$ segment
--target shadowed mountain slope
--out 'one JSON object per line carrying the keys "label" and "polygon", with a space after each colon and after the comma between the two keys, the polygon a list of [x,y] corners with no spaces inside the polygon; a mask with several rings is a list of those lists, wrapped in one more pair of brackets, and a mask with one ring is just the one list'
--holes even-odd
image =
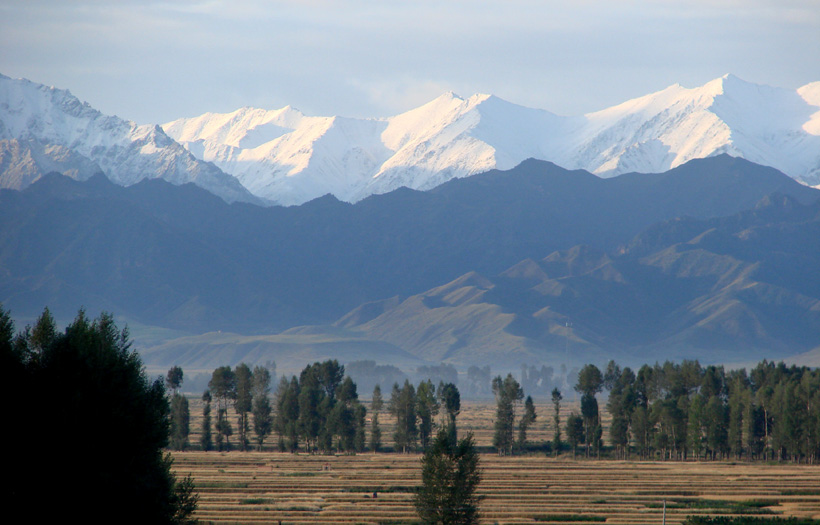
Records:
{"label": "shadowed mountain slope", "polygon": [[[500,344],[490,324],[519,338],[504,348],[529,348],[533,330],[562,338],[560,331],[519,316],[508,319],[511,305],[485,299],[501,292],[495,276],[524,260],[514,271],[542,288],[519,294],[509,291],[510,301],[529,302],[535,319],[556,316],[582,317],[572,309],[558,313],[531,298],[579,296],[577,309],[605,310],[594,286],[602,282],[617,291],[638,269],[650,268],[669,293],[665,301],[677,301],[676,290],[688,291],[689,284],[670,284],[666,271],[692,256],[660,250],[687,243],[702,232],[688,221],[738,213],[773,192],[790,197],[784,206],[798,210],[817,199],[818,191],[801,185],[776,171],[725,155],[693,162],[660,175],[628,174],[608,179],[538,161],[527,161],[516,168],[450,181],[428,192],[402,189],[351,205],[327,196],[299,206],[264,208],[242,203],[229,204],[193,185],[175,186],[160,180],[146,180],[124,189],[98,176],[81,183],[61,176],[46,176],[23,191],[0,191],[0,301],[17,316],[34,316],[47,304],[58,317],[70,318],[82,304],[92,313],[103,308],[146,324],[199,332],[220,330],[249,334],[270,334],[299,325],[332,323],[359,305],[396,297],[390,304],[379,303],[349,314],[345,326],[361,326],[389,313],[408,298],[473,272],[491,278],[491,287],[475,276],[469,288],[437,292],[415,306],[420,311],[439,301],[472,307],[475,323],[416,335],[428,358],[451,358],[453,348],[482,333],[487,345]],[[772,286],[791,287],[801,274],[783,272],[773,263],[782,258],[804,272],[814,261],[801,255],[779,255],[782,232],[759,227],[748,232],[725,233],[735,246],[744,235],[760,237],[768,259],[755,270]],[[680,216],[691,216],[634,239],[627,250],[657,261],[625,264],[617,249],[654,224]],[[630,289],[611,299],[655,315],[658,307]],[[709,257],[729,256],[753,267],[757,246],[749,252],[709,253]],[[617,316],[609,320],[614,335],[635,331]],[[577,337],[600,349],[607,334],[582,336]],[[545,259],[548,254],[578,245],[589,245],[589,254],[579,249]],[[786,211],[754,210],[762,225],[768,224],[766,214]],[[633,337],[641,344],[653,338],[638,330]],[[592,271],[608,277],[587,285]],[[599,316],[634,315],[626,308]],[[634,344],[618,335],[618,346]],[[700,243],[717,242],[707,235]],[[798,227],[784,222],[784,231]],[[560,291],[571,284],[572,293]]]}

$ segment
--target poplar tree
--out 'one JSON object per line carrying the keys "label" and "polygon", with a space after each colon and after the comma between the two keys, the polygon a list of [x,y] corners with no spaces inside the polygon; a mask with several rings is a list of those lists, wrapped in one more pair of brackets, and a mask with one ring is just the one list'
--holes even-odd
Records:
{"label": "poplar tree", "polygon": [[604,379],[599,369],[594,365],[588,364],[583,367],[579,373],[575,390],[582,394],[581,403],[581,410],[584,426],[584,436],[586,455],[589,458],[590,446],[593,445],[597,448],[599,447],[599,440],[598,435],[600,423],[598,404],[595,395],[602,390],[604,383]]}
{"label": "poplar tree", "polygon": [[524,412],[519,423],[518,444],[518,448],[523,451],[526,447],[527,441],[527,432],[529,428],[536,420],[536,412],[533,400],[531,396],[527,396],[524,405]]}
{"label": "poplar tree", "polygon": [[381,446],[381,441],[382,433],[379,422],[379,414],[383,407],[383,400],[380,385],[376,384],[373,391],[371,406],[372,411],[371,424],[371,434],[370,447],[373,452],[377,452]]}
{"label": "poplar tree", "polygon": [[179,451],[187,450],[190,430],[190,421],[189,404],[187,398],[183,395],[178,393],[173,395],[171,405],[170,436],[170,443],[172,448]]}
{"label": "poplar tree", "polygon": [[248,445],[248,435],[250,427],[248,414],[252,411],[253,406],[252,373],[248,365],[244,363],[241,363],[235,367],[234,373],[234,408],[237,414],[237,425],[239,433],[239,441],[241,450],[246,452]]}
{"label": "poplar tree", "polygon": [[559,389],[557,387],[552,389],[551,396],[554,410],[553,417],[554,431],[552,443],[552,448],[555,456],[557,456],[560,451],[562,444],[561,438],[560,417],[560,404],[562,400],[562,395]]}
{"label": "poplar tree", "polygon": [[233,372],[229,366],[223,366],[214,370],[208,386],[217,403],[216,440],[217,449],[220,451],[225,450],[230,450],[230,436],[234,432],[227,417],[227,410],[229,401],[235,398],[236,393],[235,382],[235,378]]}
{"label": "poplar tree", "polygon": [[394,441],[396,449],[401,449],[403,453],[415,447],[417,439],[418,433],[417,425],[416,404],[415,400],[416,396],[415,389],[409,380],[405,380],[404,386],[400,389],[398,383],[394,384],[390,400],[388,404],[388,410],[396,419],[396,424],[394,434]]}
{"label": "poplar tree", "polygon": [[457,415],[460,413],[461,402],[460,393],[455,384],[451,383],[440,383],[438,389],[438,396],[440,401],[443,405],[448,418],[448,424],[455,428]]}
{"label": "poplar tree", "polygon": [[166,384],[167,388],[171,390],[173,395],[176,395],[179,388],[180,388],[183,381],[184,374],[182,369],[178,366],[174,366],[167,372],[166,379]]}
{"label": "poplar tree", "polygon": [[271,374],[267,367],[255,366],[252,375],[252,399],[253,429],[256,436],[258,450],[261,451],[264,442],[267,437],[273,430],[273,424],[272,409],[269,397]]}
{"label": "poplar tree", "polygon": [[499,454],[512,454],[514,442],[514,425],[517,403],[523,399],[523,390],[512,374],[508,374],[504,379],[497,375],[492,382],[492,389],[496,398],[497,406],[496,419],[494,425],[493,445],[497,448]]}
{"label": "poplar tree", "polygon": [[426,450],[429,446],[433,434],[434,426],[434,420],[439,411],[440,406],[432,381],[422,381],[418,386],[416,390],[416,414],[419,420],[418,429],[422,450]]}
{"label": "poplar tree", "polygon": [[200,442],[200,446],[203,451],[210,451],[213,447],[213,443],[211,429],[211,403],[212,397],[209,390],[206,389],[203,393],[202,397],[203,405],[203,415],[201,425]]}

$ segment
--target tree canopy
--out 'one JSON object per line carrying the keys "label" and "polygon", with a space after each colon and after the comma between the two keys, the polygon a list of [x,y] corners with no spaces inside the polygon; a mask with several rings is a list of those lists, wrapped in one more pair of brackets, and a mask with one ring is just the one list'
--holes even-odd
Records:
{"label": "tree canopy", "polygon": [[[92,322],[82,310],[62,334],[45,328],[33,344],[27,329],[10,341],[13,329],[7,313],[0,310],[1,396],[15,400],[6,416],[18,427],[26,429],[23,439],[33,454],[13,454],[3,468],[6,478],[13,481],[3,492],[5,512],[37,522],[55,522],[74,517],[85,523],[109,523],[127,509],[129,521],[145,523],[183,523],[189,519],[197,503],[190,479],[178,481],[170,470],[171,458],[163,450],[169,443],[169,405],[162,377],[152,381],[144,373],[139,355],[131,349],[127,329],[118,330],[111,315],[103,313]],[[11,438],[4,432],[4,445]]]}
{"label": "tree canopy", "polygon": [[456,441],[456,433],[451,431],[448,426],[440,430],[422,458],[422,484],[415,496],[414,503],[419,516],[424,524],[473,524],[479,522],[479,497],[476,493],[481,477],[479,458],[471,435]]}

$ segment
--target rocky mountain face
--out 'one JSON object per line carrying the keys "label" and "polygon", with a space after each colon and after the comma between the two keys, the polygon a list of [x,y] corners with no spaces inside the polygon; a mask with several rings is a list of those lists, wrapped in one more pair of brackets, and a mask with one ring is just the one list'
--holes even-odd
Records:
{"label": "rocky mountain face", "polygon": [[102,173],[116,184],[128,186],[145,179],[159,178],[175,184],[193,183],[229,201],[264,202],[250,194],[237,180],[210,163],[199,160],[155,125],[140,125],[112,116],[104,115],[76,98],[70,92],[19,79],[13,79],[0,75],[0,188],[22,189],[49,172],[55,171],[79,180],[85,180],[97,173]]}

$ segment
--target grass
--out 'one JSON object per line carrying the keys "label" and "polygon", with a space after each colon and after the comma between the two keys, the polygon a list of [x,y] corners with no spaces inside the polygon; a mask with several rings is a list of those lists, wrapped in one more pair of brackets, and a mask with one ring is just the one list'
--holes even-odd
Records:
{"label": "grass", "polygon": [[274,500],[269,498],[244,498],[239,501],[240,504],[245,505],[261,505],[274,503]]}
{"label": "grass", "polygon": [[820,525],[820,521],[802,518],[788,518],[772,517],[762,518],[740,517],[731,518],[727,517],[715,517],[691,516],[683,522],[683,525]]}
{"label": "grass", "polygon": [[416,493],[416,486],[386,486],[378,487],[374,486],[372,487],[351,487],[342,489],[343,492],[362,493]]}
{"label": "grass", "polygon": [[569,514],[550,514],[552,515],[534,516],[533,519],[538,522],[606,522],[606,517],[600,516]]}

